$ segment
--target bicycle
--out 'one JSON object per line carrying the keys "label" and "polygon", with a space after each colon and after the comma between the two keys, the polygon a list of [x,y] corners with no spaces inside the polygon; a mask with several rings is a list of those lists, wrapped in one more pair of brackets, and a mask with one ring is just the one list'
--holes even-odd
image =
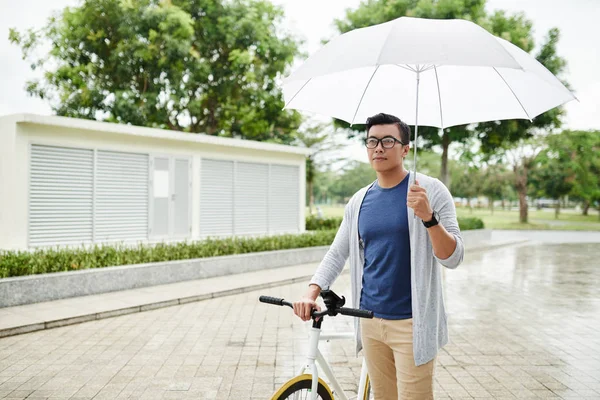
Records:
{"label": "bicycle", "polygon": [[[312,310],[311,317],[313,322],[309,335],[309,343],[307,361],[299,371],[297,375],[285,383],[276,391],[270,400],[281,400],[290,399],[294,400],[305,399],[310,395],[310,400],[334,400],[335,393],[335,400],[349,400],[335,376],[329,364],[323,356],[318,347],[319,341],[326,340],[352,338],[353,333],[321,333],[321,326],[325,316],[335,316],[339,314],[363,318],[373,318],[373,311],[342,307],[346,304],[344,296],[340,297],[331,290],[324,290],[320,292],[327,309],[320,311]],[[357,400],[369,400],[371,391],[366,364],[363,360],[358,388]],[[260,296],[259,301],[265,303],[293,308],[293,304],[282,299],[268,296]],[[319,378],[317,362],[335,390],[331,390],[326,382]],[[304,372],[310,369],[310,373]]]}

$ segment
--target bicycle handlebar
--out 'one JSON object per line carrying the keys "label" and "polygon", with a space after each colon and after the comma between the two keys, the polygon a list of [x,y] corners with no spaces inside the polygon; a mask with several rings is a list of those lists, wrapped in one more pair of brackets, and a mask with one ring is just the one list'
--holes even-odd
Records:
{"label": "bicycle handlebar", "polygon": [[287,302],[283,299],[269,296],[260,296],[259,299],[260,302],[276,305],[283,306],[288,306],[292,308],[293,308],[293,304]]}
{"label": "bicycle handlebar", "polygon": [[337,310],[340,314],[362,318],[367,318],[371,319],[375,316],[374,315],[373,311],[363,310],[361,309],[347,308],[344,307]]}
{"label": "bicycle handlebar", "polygon": [[[357,317],[362,318],[373,318],[373,312],[366,310],[342,307],[341,308],[331,309],[327,309],[322,311],[312,310],[311,316],[313,319],[321,317],[326,315],[333,316],[337,315],[338,313],[344,315]],[[287,306],[293,309],[293,304],[284,300],[285,299],[268,296],[260,296],[259,299],[260,302],[281,306]]]}

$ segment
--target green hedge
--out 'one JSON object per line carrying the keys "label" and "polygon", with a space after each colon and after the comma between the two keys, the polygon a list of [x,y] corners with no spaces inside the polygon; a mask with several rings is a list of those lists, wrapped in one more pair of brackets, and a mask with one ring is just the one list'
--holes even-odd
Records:
{"label": "green hedge", "polygon": [[342,222],[342,217],[320,218],[313,216],[308,216],[306,219],[306,230],[337,230]]}
{"label": "green hedge", "polygon": [[479,218],[473,217],[459,217],[457,218],[459,225],[459,227],[461,231],[480,229],[484,229],[484,225],[483,221]]}
{"label": "green hedge", "polygon": [[[328,218],[320,219],[309,216],[306,220],[306,228],[313,231],[297,235],[292,234],[265,237],[249,238],[208,239],[203,241],[128,247],[121,245],[105,245],[88,248],[64,249],[44,249],[28,252],[0,251],[0,278],[105,267],[200,258],[266,251],[331,245],[342,218]],[[458,218],[460,230],[481,229],[485,226],[480,218]]]}
{"label": "green hedge", "polygon": [[[319,218],[314,216],[310,216],[306,218],[306,230],[337,230],[341,223],[342,219],[341,217],[323,218]],[[482,220],[478,218],[474,217],[467,217],[463,218],[459,217],[457,218],[461,231],[477,229],[484,229],[484,224]]]}
{"label": "green hedge", "polygon": [[309,232],[297,235],[293,234],[252,238],[240,238],[210,239],[202,241],[152,245],[140,245],[133,247],[128,247],[121,245],[106,245],[89,248],[63,249],[42,249],[32,252],[0,251],[0,278],[105,267],[200,258],[265,251],[330,245],[335,237],[336,230]]}

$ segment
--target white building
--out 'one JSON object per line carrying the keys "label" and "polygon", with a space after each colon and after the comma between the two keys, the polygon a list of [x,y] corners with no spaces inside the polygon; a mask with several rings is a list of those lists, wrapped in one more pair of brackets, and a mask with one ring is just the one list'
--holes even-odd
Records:
{"label": "white building", "polygon": [[122,242],[128,243],[191,240],[217,236],[295,233],[304,231],[305,187],[305,158],[310,151],[296,147],[109,123],[60,117],[19,114],[0,118],[0,249],[26,249],[46,246]]}

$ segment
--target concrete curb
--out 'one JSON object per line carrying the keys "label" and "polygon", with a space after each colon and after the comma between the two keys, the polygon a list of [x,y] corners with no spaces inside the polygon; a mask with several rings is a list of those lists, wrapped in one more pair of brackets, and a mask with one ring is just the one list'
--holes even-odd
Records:
{"label": "concrete curb", "polygon": [[[166,301],[152,302],[136,306],[90,314],[61,319],[54,320],[26,325],[5,329],[0,329],[0,338],[43,330],[66,326],[75,324],[141,312],[206,300],[244,293],[289,284],[306,281],[310,279],[312,275],[300,276],[288,279],[246,286],[238,288],[192,296],[184,297]],[[346,269],[343,273],[347,273]]]}
{"label": "concrete curb", "polygon": [[60,272],[0,279],[0,308],[31,304],[57,300],[168,284],[283,267],[320,261],[330,246],[313,247],[252,253],[195,259],[111,267],[65,272]]}
{"label": "concrete curb", "polygon": [[480,246],[469,249],[466,249],[470,252],[480,252],[492,250],[499,248],[512,246],[517,245],[524,244],[531,241],[530,239],[526,238],[522,238],[520,239],[512,240],[498,243],[494,243],[484,244]]}

